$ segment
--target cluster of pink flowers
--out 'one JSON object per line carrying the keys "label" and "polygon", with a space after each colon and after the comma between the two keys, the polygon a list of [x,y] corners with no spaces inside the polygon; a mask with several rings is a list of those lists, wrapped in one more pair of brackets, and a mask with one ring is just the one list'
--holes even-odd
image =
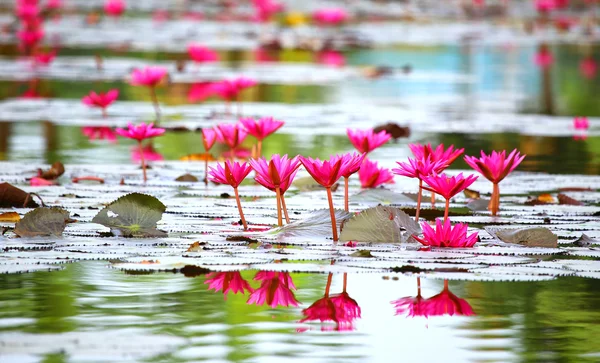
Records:
{"label": "cluster of pink flowers", "polygon": [[43,27],[44,19],[43,14],[50,14],[59,10],[62,6],[61,1],[53,1],[47,2],[43,8],[37,0],[17,0],[15,10],[15,14],[19,21],[19,29],[17,33],[17,37],[19,41],[19,47],[20,51],[27,55],[31,56],[32,63],[34,67],[42,66],[46,66],[52,62],[56,55],[56,51],[45,51],[41,49],[40,44],[44,38],[45,34]]}
{"label": "cluster of pink flowers", "polygon": [[283,4],[273,0],[251,0],[254,8],[254,13],[253,20],[261,23],[270,21],[272,17],[276,14],[281,12],[285,9]]}
{"label": "cluster of pink flowers", "polygon": [[325,8],[314,11],[312,18],[317,25],[326,26],[330,26],[341,25],[349,19],[349,16],[346,10],[341,8]]}

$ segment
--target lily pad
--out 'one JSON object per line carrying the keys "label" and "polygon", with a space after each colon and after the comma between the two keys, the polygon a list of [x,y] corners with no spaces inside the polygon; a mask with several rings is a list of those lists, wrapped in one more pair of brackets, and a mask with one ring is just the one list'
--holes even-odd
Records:
{"label": "lily pad", "polygon": [[[291,223],[277,229],[275,231],[278,235],[289,236],[319,236],[323,235],[327,236],[331,235],[331,218],[329,209],[321,209],[310,213],[306,218]],[[335,216],[338,229],[342,223],[350,217],[351,213],[341,210],[335,210]]]}
{"label": "lily pad", "polygon": [[405,242],[413,235],[421,232],[419,225],[412,218],[402,211],[397,208],[391,207],[378,206],[376,207],[367,209],[354,216],[344,224],[340,237],[340,241],[356,241],[378,243],[401,243]]}
{"label": "lily pad", "polygon": [[128,237],[163,237],[168,234],[157,229],[157,222],[162,219],[162,214],[166,211],[166,206],[156,198],[149,195],[138,193],[132,193],[124,196],[111,203],[99,212],[92,220],[93,223],[97,223],[109,227],[114,235],[120,235]]}
{"label": "lily pad", "polygon": [[486,231],[504,242],[518,244],[529,247],[537,247],[556,248],[558,244],[558,237],[547,228],[541,227],[532,227],[517,229],[497,229],[489,226]]}
{"label": "lily pad", "polygon": [[15,225],[14,233],[21,237],[54,236],[58,237],[61,236],[69,219],[69,212],[63,209],[54,207],[52,208],[37,208],[29,212],[18,222]]}

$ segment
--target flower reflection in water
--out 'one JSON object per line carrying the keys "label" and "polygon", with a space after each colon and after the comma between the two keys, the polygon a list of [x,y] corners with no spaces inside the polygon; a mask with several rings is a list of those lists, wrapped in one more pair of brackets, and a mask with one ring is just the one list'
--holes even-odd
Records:
{"label": "flower reflection in water", "polygon": [[448,280],[444,280],[444,289],[438,294],[425,300],[421,295],[420,278],[417,278],[418,292],[416,297],[405,297],[392,302],[396,310],[396,315],[400,315],[405,314],[410,317],[419,316],[428,317],[432,316],[455,315],[470,316],[475,314],[469,303],[464,299],[459,298],[450,291],[448,285]]}
{"label": "flower reflection in water", "polygon": [[[305,317],[300,322],[312,321],[329,322],[336,322],[334,330],[354,330],[354,320],[361,318],[361,309],[356,300],[352,299],[346,291],[347,285],[347,273],[344,273],[344,284],[343,291],[338,294],[330,295],[329,292],[332,281],[332,273],[329,274],[324,295],[321,299],[316,301],[309,307],[301,311]],[[323,330],[328,330],[324,325]]]}
{"label": "flower reflection in water", "polygon": [[116,134],[112,128],[103,126],[95,127],[91,126],[89,127],[81,127],[82,134],[86,136],[89,141],[100,140],[106,140],[112,143],[117,143]]}
{"label": "flower reflection in water", "polygon": [[131,160],[135,162],[140,162],[142,155],[145,161],[160,161],[164,160],[164,157],[154,149],[152,142],[142,148],[142,153],[138,147],[131,148]]}
{"label": "flower reflection in water", "polygon": [[289,273],[287,272],[279,272],[259,271],[253,279],[257,281],[261,281],[260,287],[252,292],[246,304],[252,304],[261,305],[266,304],[274,308],[278,306],[298,306],[298,302],[295,297],[293,290],[297,290]]}
{"label": "flower reflection in water", "polygon": [[240,271],[235,271],[231,272],[220,272],[210,273],[205,277],[209,278],[204,283],[209,285],[209,290],[213,289],[215,292],[222,291],[225,298],[230,291],[236,294],[240,293],[243,295],[247,291],[251,293],[255,290],[251,286],[241,275]]}

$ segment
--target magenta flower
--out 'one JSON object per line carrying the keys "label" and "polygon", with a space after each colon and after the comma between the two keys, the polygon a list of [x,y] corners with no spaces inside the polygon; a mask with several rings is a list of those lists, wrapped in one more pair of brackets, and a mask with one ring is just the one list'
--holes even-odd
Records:
{"label": "magenta flower", "polygon": [[535,0],[535,7],[538,12],[543,13],[547,13],[555,9],[556,7],[556,0]]}
{"label": "magenta flower", "polygon": [[291,184],[300,166],[300,162],[297,156],[289,160],[287,155],[281,156],[274,154],[269,162],[264,158],[256,160],[251,160],[250,163],[256,174],[255,180],[268,189],[276,192],[278,221],[278,226],[282,226],[282,209],[285,215],[286,222],[290,223],[289,217],[285,203],[284,194]]}
{"label": "magenta flower", "polygon": [[188,53],[190,57],[194,62],[201,63],[217,62],[219,60],[219,56],[217,52],[204,46],[192,44],[188,46]]}
{"label": "magenta flower", "polygon": [[587,118],[588,117],[575,117],[573,120],[573,125],[576,130],[585,130],[589,129],[589,122]]}
{"label": "magenta flower", "polygon": [[543,47],[535,54],[534,59],[534,63],[539,67],[543,69],[546,69],[550,67],[553,63],[554,59],[552,54],[550,50],[546,47]]}
{"label": "magenta flower", "polygon": [[168,73],[167,69],[161,67],[147,66],[142,69],[136,69],[132,72],[131,77],[130,84],[136,86],[140,86],[155,87]]}
{"label": "magenta flower", "polygon": [[391,135],[384,130],[377,133],[374,132],[373,129],[362,130],[356,129],[357,130],[347,129],[347,134],[350,141],[354,146],[360,153],[368,153],[375,149],[384,144],[391,139]]}
{"label": "magenta flower", "polygon": [[489,206],[493,216],[495,216],[499,208],[500,199],[499,188],[498,184],[521,163],[525,156],[520,154],[515,148],[507,157],[505,150],[501,152],[494,151],[489,155],[487,155],[481,150],[481,157],[477,158],[472,156],[465,156],[464,159],[468,165],[483,175],[487,179],[493,183],[493,191]]}
{"label": "magenta flower", "polygon": [[[411,178],[417,178],[419,181],[419,189],[418,193],[415,220],[418,221],[419,219],[422,196],[422,188],[423,178],[435,174],[439,173],[447,167],[448,159],[444,158],[436,161],[432,161],[433,154],[429,152],[425,158],[425,152],[421,153],[417,152],[418,157],[415,159],[408,158],[408,162],[400,163],[402,162],[397,162],[399,167],[391,170],[393,173]],[[419,144],[415,145],[410,144],[411,150],[414,148],[413,152],[423,150],[427,150],[427,147],[419,148]],[[430,150],[431,150],[430,145],[428,145]],[[439,145],[443,148],[443,145]]]}
{"label": "magenta flower", "polygon": [[117,142],[116,141],[116,136],[114,131],[109,127],[82,127],[82,132],[90,141],[95,140],[107,140],[113,143]]}
{"label": "magenta flower", "polygon": [[247,224],[242,209],[238,191],[238,187],[250,172],[252,169],[250,165],[245,162],[242,164],[228,160],[224,162],[224,168],[218,162],[216,169],[211,167],[209,173],[209,180],[219,184],[227,184],[233,187],[236,199],[238,210],[244,229],[247,230]]}
{"label": "magenta flower", "polygon": [[116,133],[123,137],[133,139],[138,142],[138,147],[140,151],[144,182],[148,181],[147,180],[146,167],[142,145],[142,141],[149,138],[153,138],[161,135],[165,133],[165,129],[158,128],[154,128],[152,123],[148,124],[142,123],[136,126],[130,123],[129,123],[127,129],[116,128]]}
{"label": "magenta flower", "polygon": [[393,183],[393,176],[389,169],[380,167],[378,166],[377,162],[375,162],[365,159],[358,173],[362,188],[375,188],[380,185],[386,183]]}
{"label": "magenta flower", "polygon": [[123,13],[125,11],[126,5],[124,0],[106,0],[104,4],[104,10],[106,14],[106,15],[114,17],[120,17]]}
{"label": "magenta flower", "polygon": [[131,153],[131,160],[134,162],[141,162],[142,160],[147,161],[160,161],[164,160],[163,155],[156,151],[152,143],[148,143],[148,144],[142,147],[141,150],[137,147],[132,148]]}
{"label": "magenta flower", "polygon": [[188,92],[188,102],[200,102],[205,100],[214,95],[214,83],[210,82],[201,82],[192,84]]}
{"label": "magenta flower", "polygon": [[35,29],[31,30],[28,29],[17,32],[17,36],[19,40],[20,47],[24,49],[32,49],[43,39],[44,35],[44,31],[41,29]]}
{"label": "magenta flower", "polygon": [[214,129],[208,128],[203,128],[202,131],[202,139],[204,148],[206,152],[209,152],[210,150],[213,146],[217,139],[217,133]]}
{"label": "magenta flower", "polygon": [[426,301],[420,294],[414,297],[410,296],[401,298],[392,302],[394,305],[395,311],[395,315],[401,315],[405,314],[410,317],[421,316],[427,317],[428,313]]}
{"label": "magenta flower", "polygon": [[313,20],[319,25],[339,25],[343,23],[348,20],[349,16],[345,9],[339,8],[326,8],[317,10],[313,14]]}
{"label": "magenta flower", "polygon": [[38,18],[40,11],[36,3],[28,3],[18,2],[15,10],[15,14],[20,20],[25,21]]}
{"label": "magenta flower", "polygon": [[343,54],[339,52],[330,50],[326,50],[318,54],[317,59],[318,63],[337,68],[342,67],[346,64],[346,60]]}
{"label": "magenta flower", "polygon": [[252,292],[247,302],[249,304],[264,305],[265,303],[273,308],[280,306],[298,306],[298,303],[292,290],[296,290],[296,288],[289,273],[285,272],[277,272],[259,271],[253,279],[262,282],[259,288]]}
{"label": "magenta flower", "polygon": [[587,79],[591,79],[595,78],[596,74],[597,74],[598,66],[594,59],[590,57],[586,58],[584,58],[580,63],[579,70],[580,68],[580,73]]}
{"label": "magenta flower", "polygon": [[430,144],[424,145],[418,144],[409,144],[409,148],[417,160],[422,160],[430,158],[432,162],[444,161],[445,166],[439,170],[439,168],[434,172],[440,173],[451,164],[464,152],[464,148],[454,150],[454,145],[450,145],[447,149],[444,148],[444,144],[440,144],[434,150]]}
{"label": "magenta flower", "polygon": [[260,157],[262,153],[262,143],[265,138],[275,132],[284,125],[283,121],[274,120],[272,117],[263,117],[262,119],[256,120],[252,118],[243,118],[239,120],[247,132],[258,140],[257,147],[257,153],[256,157]]}
{"label": "magenta flower", "polygon": [[56,51],[51,51],[45,52],[37,51],[33,56],[33,65],[34,67],[41,66],[48,66],[54,59],[56,55]]}
{"label": "magenta flower", "polygon": [[447,220],[449,209],[449,201],[452,197],[470,186],[479,177],[471,175],[465,178],[461,173],[457,175],[450,177],[445,174],[436,175],[436,174],[423,178],[423,181],[429,186],[423,186],[422,188],[429,191],[434,192],[442,196],[446,199],[446,204],[444,217],[444,221]]}
{"label": "magenta flower", "polygon": [[283,4],[276,2],[272,0],[252,0],[255,10],[255,14],[253,20],[260,22],[266,22],[270,20],[272,16],[284,10]]}
{"label": "magenta flower", "polygon": [[216,133],[217,140],[222,143],[227,144],[232,152],[241,145],[247,136],[248,134],[241,124],[221,124],[217,125],[214,129]]}
{"label": "magenta flower", "polygon": [[103,116],[106,117],[106,108],[111,104],[117,99],[120,91],[116,89],[112,89],[105,93],[100,92],[98,93],[92,91],[87,95],[82,98],[82,102],[88,106],[101,108]]}
{"label": "magenta flower", "polygon": [[240,92],[247,88],[254,87],[257,83],[256,81],[249,78],[239,77],[239,78],[228,80],[224,80],[213,84],[213,91],[219,96],[224,99],[228,101],[237,100]]}
{"label": "magenta flower", "polygon": [[468,236],[467,235],[467,231],[468,225],[460,223],[451,226],[449,219],[442,223],[439,219],[436,219],[436,226],[435,230],[426,222],[422,222],[423,238],[412,236],[423,245],[433,247],[447,247],[462,248],[473,247],[478,240],[478,233],[476,232]]}
{"label": "magenta flower", "polygon": [[341,156],[331,156],[329,161],[322,161],[318,159],[306,158],[302,156],[298,156],[301,162],[307,171],[313,178],[318,183],[326,188],[328,197],[332,228],[334,242],[338,240],[336,220],[335,219],[335,212],[333,204],[333,200],[331,190],[332,185],[336,183],[342,175],[346,173],[346,168],[350,165],[347,159],[348,156]]}
{"label": "magenta flower", "polygon": [[344,170],[342,174],[344,178],[344,183],[345,187],[344,192],[344,199],[345,211],[349,211],[349,177],[353,174],[359,171],[364,160],[366,156],[366,153],[360,154],[356,153],[349,153],[342,156],[342,157],[345,162],[342,168]]}
{"label": "magenta flower", "polygon": [[444,288],[442,292],[426,300],[425,304],[427,312],[427,316],[437,316],[450,315],[471,316],[475,314],[469,303],[464,299],[459,298],[451,292],[448,287],[448,280],[444,280]]}
{"label": "magenta flower", "polygon": [[209,278],[204,283],[209,285],[209,290],[222,291],[226,299],[227,294],[231,291],[235,294],[241,293],[243,295],[247,291],[252,293],[254,290],[245,279],[244,280],[239,271],[234,271],[230,272],[222,272],[210,273],[205,277]]}

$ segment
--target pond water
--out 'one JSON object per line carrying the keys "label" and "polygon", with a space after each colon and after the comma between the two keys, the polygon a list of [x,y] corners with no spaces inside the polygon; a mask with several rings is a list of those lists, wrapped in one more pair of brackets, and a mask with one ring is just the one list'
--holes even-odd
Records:
{"label": "pond water", "polygon": [[[278,362],[283,359],[298,362],[440,362],[600,362],[600,289],[598,249],[577,250],[572,243],[584,233],[600,239],[599,207],[600,169],[600,84],[598,76],[584,78],[580,71],[580,59],[599,50],[595,44],[553,44],[554,63],[548,71],[538,68],[533,60],[539,47],[532,43],[400,45],[342,51],[345,67],[317,64],[318,53],[287,50],[259,53],[245,49],[219,50],[223,63],[215,68],[174,71],[169,87],[157,89],[168,134],[153,141],[156,174],[147,187],[135,181],[119,188],[120,175],[138,175],[132,161],[134,143],[120,138],[117,142],[90,140],[81,132],[84,126],[125,126],[127,122],[153,121],[153,110],[146,90],[131,86],[123,80],[135,65],[155,63],[173,66],[185,54],[164,42],[151,39],[132,50],[115,49],[109,40],[71,40],[47,69],[33,70],[17,56],[13,45],[1,37],[3,53],[0,63],[0,182],[6,180],[26,190],[38,192],[51,205],[66,206],[81,222],[67,228],[64,239],[20,240],[8,235],[0,237],[0,265],[39,271],[0,275],[0,362]],[[548,272],[557,254],[537,252],[531,261],[507,262],[506,272],[472,278],[471,268],[429,274],[401,269],[416,261],[368,268],[345,255],[339,260],[314,256],[331,252],[330,241],[322,238],[310,252],[300,248],[315,241],[304,235],[291,240],[290,256],[269,259],[269,267],[291,265],[287,287],[297,304],[274,307],[252,303],[251,290],[257,291],[263,282],[259,262],[225,263],[225,268],[181,270],[185,263],[150,273],[145,268],[171,255],[181,256],[193,241],[206,240],[222,253],[217,259],[253,251],[244,245],[232,253],[223,236],[239,228],[233,202],[218,197],[226,189],[173,186],[173,177],[188,171],[200,176],[202,163],[179,162],[184,156],[203,152],[199,128],[236,120],[224,104],[213,99],[195,104],[190,99],[194,84],[212,77],[223,78],[241,74],[255,76],[261,83],[243,95],[242,114],[252,116],[272,115],[287,122],[284,128],[265,142],[263,155],[289,153],[321,158],[353,150],[345,133],[347,127],[368,128],[391,121],[410,128],[410,135],[377,149],[369,156],[389,168],[410,156],[409,142],[464,146],[466,156],[484,151],[518,149],[528,156],[519,167],[520,174],[507,178],[507,208],[501,217],[490,220],[487,215],[462,217],[478,229],[490,224],[537,225],[552,223],[560,245],[581,252],[584,260],[571,270]],[[168,207],[161,226],[171,234],[154,242],[98,238],[96,232],[107,232],[90,222],[99,206],[136,189],[159,197]],[[91,170],[107,177],[107,188],[71,184],[67,178],[58,189],[29,187],[26,180],[36,167],[62,161],[70,177]],[[314,303],[346,291],[361,311],[350,323],[306,322],[306,310]],[[556,191],[561,187],[590,187],[590,194],[577,194],[587,205],[578,209],[523,206],[527,195]],[[241,192],[256,225],[273,224],[272,198],[251,185]],[[105,90],[117,87],[121,95],[106,117],[81,105],[81,98],[92,90]],[[233,271],[250,284],[243,295],[209,289],[210,278]],[[307,197],[293,189],[289,202],[301,218],[325,201],[323,195]],[[592,128],[583,137],[571,128],[573,116],[589,116]],[[392,67],[392,74],[374,78],[364,75],[371,66]],[[119,259],[141,255],[141,268],[119,267]],[[415,186],[398,180],[392,190],[406,192]],[[99,252],[101,261],[83,261],[82,253]],[[105,71],[95,70],[94,55],[103,56]],[[366,246],[379,253],[401,253],[394,248]],[[549,263],[537,271],[517,264]],[[450,169],[469,169],[461,158]],[[485,193],[491,188],[481,180],[475,186]],[[467,199],[459,196],[455,206],[464,207]],[[482,242],[493,239],[481,228]],[[3,208],[0,213],[15,210],[22,214],[28,210]],[[23,262],[20,250],[35,262]],[[70,27],[79,26],[75,19],[66,19]],[[296,272],[304,263],[308,272]],[[267,67],[256,59],[268,58]],[[353,181],[353,193],[361,188]],[[504,263],[488,263],[502,269]]]}

